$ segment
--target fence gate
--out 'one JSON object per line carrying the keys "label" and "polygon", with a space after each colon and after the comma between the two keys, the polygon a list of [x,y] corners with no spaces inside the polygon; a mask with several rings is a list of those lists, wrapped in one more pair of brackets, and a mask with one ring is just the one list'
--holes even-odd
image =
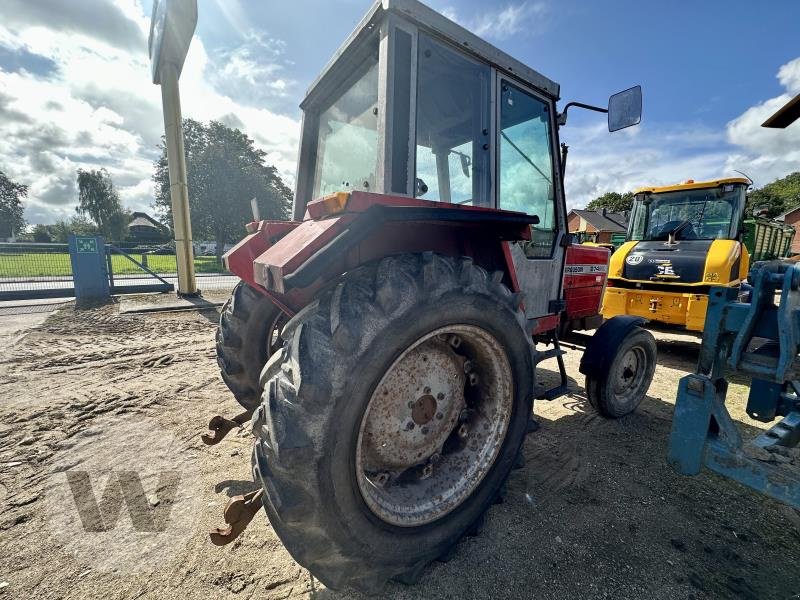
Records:
{"label": "fence gate", "polygon": [[175,290],[174,284],[165,279],[164,274],[159,274],[149,267],[147,254],[134,255],[112,244],[106,244],[106,256],[107,270],[111,294],[129,294],[159,292],[170,292]]}

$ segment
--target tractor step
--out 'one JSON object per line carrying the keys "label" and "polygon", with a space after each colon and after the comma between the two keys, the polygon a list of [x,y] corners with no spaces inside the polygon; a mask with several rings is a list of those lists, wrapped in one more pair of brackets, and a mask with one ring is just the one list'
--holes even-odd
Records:
{"label": "tractor step", "polygon": [[537,353],[535,360],[535,366],[546,360],[554,358],[557,360],[560,378],[560,384],[552,388],[546,390],[536,397],[538,399],[552,401],[565,395],[569,392],[567,376],[563,356],[567,353],[561,349],[557,335],[554,332],[549,342],[553,344],[553,348]]}
{"label": "tractor step", "polygon": [[546,360],[554,358],[559,358],[567,353],[559,348],[552,348],[538,354],[536,358],[536,363],[542,362]]}

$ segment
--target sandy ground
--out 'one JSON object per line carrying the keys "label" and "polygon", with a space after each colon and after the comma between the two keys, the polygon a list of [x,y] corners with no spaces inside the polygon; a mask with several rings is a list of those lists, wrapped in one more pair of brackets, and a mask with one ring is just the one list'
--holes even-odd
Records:
{"label": "sandy ground", "polygon": [[[237,407],[217,374],[213,342],[217,311],[120,315],[115,304],[78,311],[70,307],[47,317],[3,316],[0,321],[0,597],[27,598],[337,598],[350,596],[326,590],[290,558],[261,513],[237,542],[221,549],[209,544],[206,531],[221,523],[221,510],[228,496],[254,489],[249,473],[250,436],[244,430],[213,447],[204,446],[198,438],[211,414],[236,414]],[[798,513],[706,472],[695,478],[678,477],[664,462],[677,380],[695,365],[698,346],[692,338],[659,334],[660,363],[649,395],[637,412],[618,421],[605,421],[588,408],[577,367],[581,338],[572,341],[567,356],[572,392],[567,398],[534,407],[541,428],[526,439],[526,466],[512,473],[505,503],[492,507],[482,535],[462,540],[452,561],[430,565],[418,586],[389,585],[387,598],[792,598],[800,592]],[[54,527],[45,491],[65,460],[92,436],[129,422],[149,426],[132,441],[120,436],[120,447],[139,449],[143,457],[165,437],[174,436],[174,462],[195,474],[185,498],[194,508],[190,527],[149,570],[102,566],[113,547],[102,542],[77,545]],[[743,413],[744,387],[733,385],[733,414],[750,434],[756,429]],[[544,368],[542,381],[553,381],[554,372]]]}

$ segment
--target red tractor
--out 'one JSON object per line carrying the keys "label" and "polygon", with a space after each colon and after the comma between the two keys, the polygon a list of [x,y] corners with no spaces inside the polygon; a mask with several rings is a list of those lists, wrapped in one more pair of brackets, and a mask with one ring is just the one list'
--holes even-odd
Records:
{"label": "red tractor", "polygon": [[[415,0],[377,1],[313,85],[301,106],[304,114],[293,222],[250,222],[247,237],[225,256],[228,269],[243,279],[222,311],[216,347],[223,378],[246,411],[236,422],[241,424],[251,415],[256,439],[252,470],[264,493],[241,500],[225,514],[230,526],[217,537],[218,544],[236,537],[262,501],[273,527],[293,557],[329,587],[378,591],[387,580],[413,581],[430,561],[448,554],[462,536],[476,529],[502,489],[532,422],[532,398],[554,399],[568,390],[558,337],[572,328],[591,329],[603,323],[598,311],[607,273],[608,249],[571,245],[567,231],[563,179],[566,148],[559,155],[559,130],[571,105],[608,113],[610,131],[639,123],[642,93],[638,87],[611,97],[608,110],[572,102],[557,112],[560,86]],[[656,343],[637,318],[619,317],[605,322],[590,340],[581,364],[590,402],[606,417],[619,417],[635,409],[653,380]],[[554,390],[537,387],[536,364],[557,357],[562,381]],[[224,431],[232,422],[217,418],[212,428]]]}

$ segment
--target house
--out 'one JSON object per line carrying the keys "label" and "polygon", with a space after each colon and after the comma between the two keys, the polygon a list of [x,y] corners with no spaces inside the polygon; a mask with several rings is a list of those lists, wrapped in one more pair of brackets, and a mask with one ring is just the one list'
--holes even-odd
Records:
{"label": "house", "polygon": [[568,231],[579,235],[580,240],[608,244],[612,243],[612,234],[626,234],[628,221],[628,214],[607,211],[603,208],[599,211],[572,209],[568,215]]}
{"label": "house", "polygon": [[795,236],[793,240],[790,252],[793,254],[800,254],[800,206],[798,206],[777,217],[776,220],[783,222],[787,225],[791,225],[795,230]]}
{"label": "house", "polygon": [[138,243],[161,243],[169,239],[169,232],[163,225],[150,216],[143,212],[132,212],[132,219],[127,226],[128,230],[128,239]]}

